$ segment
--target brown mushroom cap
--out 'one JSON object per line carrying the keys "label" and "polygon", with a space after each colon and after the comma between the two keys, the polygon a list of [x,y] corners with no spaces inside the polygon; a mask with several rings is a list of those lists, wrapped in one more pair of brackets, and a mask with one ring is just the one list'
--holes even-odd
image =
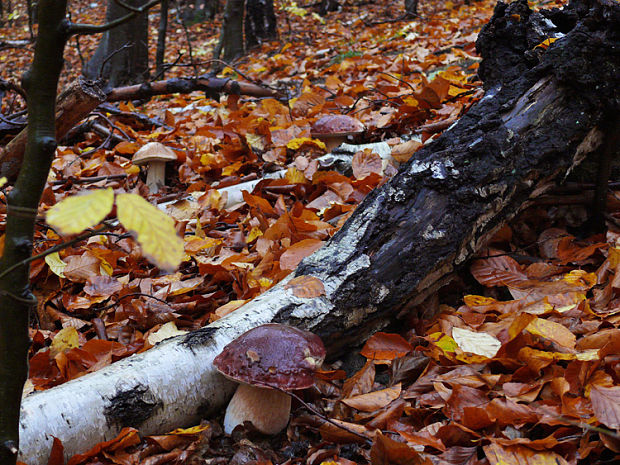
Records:
{"label": "brown mushroom cap", "polygon": [[318,119],[311,127],[311,133],[312,137],[331,136],[341,136],[352,135],[361,133],[365,130],[365,126],[358,120],[352,117],[345,115],[327,115]]}
{"label": "brown mushroom cap", "polygon": [[140,148],[134,155],[131,162],[136,165],[143,165],[152,162],[162,161],[160,162],[176,161],[177,157],[176,153],[168,147],[158,142],[149,142]]}
{"label": "brown mushroom cap", "polygon": [[326,354],[324,346],[320,338],[312,333],[281,324],[265,324],[248,331],[227,345],[219,355],[214,359],[213,364],[222,374],[238,382],[263,386],[270,386],[285,390],[306,389],[314,384],[313,373],[322,363]]}

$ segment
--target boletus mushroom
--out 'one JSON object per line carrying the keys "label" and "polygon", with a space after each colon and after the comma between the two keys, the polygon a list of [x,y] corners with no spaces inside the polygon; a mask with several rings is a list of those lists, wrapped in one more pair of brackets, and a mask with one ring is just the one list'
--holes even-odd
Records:
{"label": "boletus mushroom", "polygon": [[165,186],[165,166],[168,161],[177,161],[177,155],[173,150],[158,142],[149,142],[140,148],[134,155],[132,159],[132,163],[139,166],[146,165],[147,169],[147,176],[146,183],[151,193],[157,193],[161,187]]}
{"label": "boletus mushroom", "polygon": [[352,136],[360,134],[365,131],[365,126],[358,120],[352,117],[345,115],[327,115],[318,119],[311,127],[311,136],[320,140],[325,143],[327,152],[331,152],[335,148],[345,142],[348,136]]}
{"label": "boletus mushroom", "polygon": [[227,408],[224,421],[224,429],[229,435],[236,426],[248,421],[260,432],[270,435],[276,434],[288,425],[291,405],[291,398],[285,391],[304,389],[311,387],[314,382],[313,373],[322,363],[326,354],[324,345],[319,337],[309,332],[281,324],[266,324],[249,330],[227,345],[213,361],[214,366],[226,377],[240,383]]}

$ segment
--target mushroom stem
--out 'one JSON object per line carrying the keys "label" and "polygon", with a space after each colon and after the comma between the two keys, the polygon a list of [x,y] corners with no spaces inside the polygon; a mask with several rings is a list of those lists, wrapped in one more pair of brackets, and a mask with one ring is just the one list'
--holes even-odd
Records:
{"label": "mushroom stem", "polygon": [[237,389],[227,408],[224,421],[224,429],[227,434],[231,433],[236,426],[248,420],[260,432],[270,435],[276,434],[287,426],[289,419],[291,404],[291,397],[286,393],[273,389],[251,386],[242,382]]}
{"label": "mushroom stem", "polygon": [[147,166],[147,176],[146,183],[151,193],[157,193],[161,187],[165,186],[165,162],[161,161],[150,161]]}

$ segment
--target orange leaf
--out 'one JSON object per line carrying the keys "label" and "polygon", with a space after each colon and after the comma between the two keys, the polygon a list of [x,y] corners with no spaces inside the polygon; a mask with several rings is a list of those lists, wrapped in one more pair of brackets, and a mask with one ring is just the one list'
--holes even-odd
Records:
{"label": "orange leaf", "polygon": [[410,352],[413,348],[403,337],[397,334],[381,332],[377,332],[368,339],[360,354],[368,359],[377,360],[393,360],[396,358],[401,357]]}
{"label": "orange leaf", "polygon": [[323,244],[323,241],[316,239],[305,239],[296,243],[287,249],[280,257],[280,268],[283,270],[294,270],[301,261],[304,258],[310,255],[320,248]]}
{"label": "orange leaf", "polygon": [[284,287],[292,290],[293,295],[300,298],[313,298],[321,296],[325,294],[325,289],[322,281],[315,277],[303,275],[295,278],[288,282]]}
{"label": "orange leaf", "polygon": [[492,443],[483,447],[483,449],[490,464],[491,465],[568,465],[567,461],[555,452],[549,451],[536,451],[520,445],[510,446],[502,446],[496,443]]}

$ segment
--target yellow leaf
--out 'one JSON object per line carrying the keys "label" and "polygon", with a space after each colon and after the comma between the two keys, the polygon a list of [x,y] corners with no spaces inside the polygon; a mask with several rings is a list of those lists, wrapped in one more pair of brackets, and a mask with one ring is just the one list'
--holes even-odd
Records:
{"label": "yellow leaf", "polygon": [[63,200],[50,209],[46,215],[47,222],[61,233],[66,235],[79,233],[86,229],[94,226],[101,222],[108,214],[112,208],[114,200],[114,193],[112,188],[98,189],[84,195],[72,196]]}
{"label": "yellow leaf", "polygon": [[307,182],[303,172],[298,169],[294,167],[290,167],[286,172],[285,177],[288,181],[294,184],[303,183]]}
{"label": "yellow leaf", "polygon": [[207,424],[203,424],[205,425],[199,425],[188,428],[179,428],[167,434],[174,435],[193,435],[197,434],[206,430],[211,427]]}
{"label": "yellow leaf", "polygon": [[53,252],[55,253],[50,254],[45,257],[45,261],[48,265],[51,271],[59,277],[64,278],[64,270],[67,265],[67,263],[63,261],[60,257],[58,252]]}
{"label": "yellow leaf", "polygon": [[0,187],[4,186],[7,182],[7,178],[3,176],[4,177],[0,177]]}
{"label": "yellow leaf", "polygon": [[442,349],[444,353],[451,352],[455,352],[459,347],[455,340],[451,337],[439,332],[428,335],[428,337],[433,344]]}
{"label": "yellow leaf", "polygon": [[570,349],[574,349],[576,340],[576,336],[567,328],[563,325],[552,321],[539,318],[536,318],[527,325],[526,330],[532,334],[549,339],[561,346],[566,347]]}
{"label": "yellow leaf", "polygon": [[179,330],[174,322],[171,321],[164,324],[156,331],[152,333],[148,336],[148,342],[153,345],[166,339],[185,334],[187,333],[187,331]]}
{"label": "yellow leaf", "polygon": [[263,235],[263,233],[259,227],[255,226],[254,226],[249,233],[246,241],[249,243],[253,242],[254,240]]}
{"label": "yellow leaf", "polygon": [[79,347],[79,336],[76,328],[72,327],[68,327],[59,331],[56,335],[52,341],[50,348],[50,355],[53,359],[58,353],[64,352],[73,348]]}
{"label": "yellow leaf", "polygon": [[324,143],[318,139],[314,139],[306,137],[299,138],[295,138],[289,141],[286,145],[287,148],[293,150],[297,150],[305,144],[309,144],[314,145],[324,150],[326,147]]}
{"label": "yellow leaf", "polygon": [[174,220],[139,196],[134,194],[119,194],[117,198],[117,211],[119,220],[123,226],[135,236],[142,249],[143,254],[153,263],[160,268],[171,272],[178,267],[184,256],[183,241],[176,233],[174,225]]}

